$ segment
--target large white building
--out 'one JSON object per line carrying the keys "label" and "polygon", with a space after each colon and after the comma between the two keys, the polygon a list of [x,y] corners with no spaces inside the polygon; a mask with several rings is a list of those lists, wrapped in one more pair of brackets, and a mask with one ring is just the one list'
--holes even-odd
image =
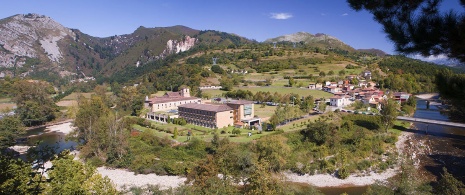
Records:
{"label": "large white building", "polygon": [[166,92],[163,96],[159,97],[155,97],[150,99],[146,98],[145,103],[145,105],[149,107],[151,112],[164,111],[173,110],[177,109],[179,105],[192,103],[196,103],[200,104],[201,102],[201,98],[195,97],[191,97],[190,95],[189,88],[180,88],[182,89],[178,92]]}

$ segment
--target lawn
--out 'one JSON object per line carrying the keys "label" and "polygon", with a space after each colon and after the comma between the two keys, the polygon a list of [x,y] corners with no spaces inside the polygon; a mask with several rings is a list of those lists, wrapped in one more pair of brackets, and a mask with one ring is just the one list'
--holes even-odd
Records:
{"label": "lawn", "polygon": [[274,113],[277,107],[275,106],[270,106],[266,105],[263,107],[259,104],[255,104],[254,107],[254,114],[261,118],[262,118],[262,122],[265,121],[267,121]]}
{"label": "lawn", "polygon": [[[90,98],[92,94],[95,94],[92,92],[88,93],[84,93],[74,92],[69,95],[63,98],[62,100],[78,100],[78,97],[81,95],[86,98]],[[110,95],[113,93],[111,92],[106,92],[106,95]]]}
{"label": "lawn", "polygon": [[[235,87],[234,90],[240,89],[243,90],[248,90],[255,94],[256,92],[260,91],[273,93],[277,92],[279,94],[283,95],[292,93],[297,94],[301,96],[307,96],[311,95],[315,98],[328,98],[333,96],[332,94],[319,90],[310,90],[307,88],[286,87],[272,86],[265,86],[263,87]],[[227,91],[209,89],[211,90],[202,90],[202,93],[211,95],[209,96],[211,97],[220,97],[224,93]]]}
{"label": "lawn", "polygon": [[[134,125],[131,127],[137,130],[146,132],[150,132],[157,136],[157,137],[166,138],[180,142],[187,142],[187,131],[189,130],[193,133],[191,138],[195,137],[207,142],[212,140],[215,132],[219,134],[220,138],[224,138],[228,137],[230,141],[235,142],[248,142],[260,138],[260,137],[274,133],[273,131],[263,131],[260,135],[257,130],[240,129],[242,134],[238,135],[234,135],[231,133],[234,127],[227,127],[219,129],[211,129],[203,127],[193,125],[189,124],[184,126],[172,124],[164,124],[152,121],[150,121],[153,128],[143,127],[139,125]],[[172,133],[168,133],[167,131],[173,132],[175,127],[178,129],[178,136],[175,140]],[[248,132],[252,132],[252,136],[248,136]],[[152,129],[156,127],[158,129]]]}
{"label": "lawn", "polygon": [[278,127],[278,129],[281,129],[286,132],[295,131],[297,131],[305,129],[307,124],[310,122],[314,122],[315,120],[319,118],[320,115],[312,115],[312,116],[305,118],[299,119],[288,123],[284,125]]}

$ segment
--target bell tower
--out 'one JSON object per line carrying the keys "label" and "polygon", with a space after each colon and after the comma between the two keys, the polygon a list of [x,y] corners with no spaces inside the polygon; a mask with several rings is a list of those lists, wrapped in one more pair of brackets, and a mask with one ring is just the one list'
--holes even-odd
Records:
{"label": "bell tower", "polygon": [[189,87],[188,89],[188,87],[185,87],[181,88],[181,96],[184,97],[190,97]]}

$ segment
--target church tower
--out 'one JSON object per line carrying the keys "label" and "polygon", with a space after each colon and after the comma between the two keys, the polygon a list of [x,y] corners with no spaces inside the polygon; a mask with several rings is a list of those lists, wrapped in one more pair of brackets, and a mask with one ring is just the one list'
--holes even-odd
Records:
{"label": "church tower", "polygon": [[189,88],[187,87],[182,87],[181,90],[181,96],[184,97],[190,97],[190,95]]}

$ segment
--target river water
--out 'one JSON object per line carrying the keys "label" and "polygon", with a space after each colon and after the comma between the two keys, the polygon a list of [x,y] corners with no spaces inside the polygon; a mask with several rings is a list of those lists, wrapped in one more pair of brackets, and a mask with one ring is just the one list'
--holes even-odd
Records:
{"label": "river water", "polygon": [[39,148],[46,147],[44,146],[50,147],[55,150],[56,153],[60,153],[62,151],[66,149],[73,150],[77,147],[77,143],[73,141],[70,141],[66,140],[66,136],[64,133],[56,132],[50,132],[46,130],[46,127],[42,127],[34,129],[28,130],[27,131],[25,137],[27,137],[26,141],[17,145],[24,145],[33,146],[38,145]]}
{"label": "river water", "polygon": [[[420,152],[419,158],[420,162],[419,167],[422,175],[433,181],[439,179],[443,167],[447,168],[449,172],[453,174],[455,178],[465,182],[465,128],[459,128],[436,125],[430,125],[419,123],[415,123],[412,132],[414,132],[414,143],[420,142],[424,143],[425,149]],[[418,99],[417,110],[414,116],[420,118],[448,121],[448,118],[440,113],[438,107],[433,105],[428,109],[426,109],[426,101]]]}

